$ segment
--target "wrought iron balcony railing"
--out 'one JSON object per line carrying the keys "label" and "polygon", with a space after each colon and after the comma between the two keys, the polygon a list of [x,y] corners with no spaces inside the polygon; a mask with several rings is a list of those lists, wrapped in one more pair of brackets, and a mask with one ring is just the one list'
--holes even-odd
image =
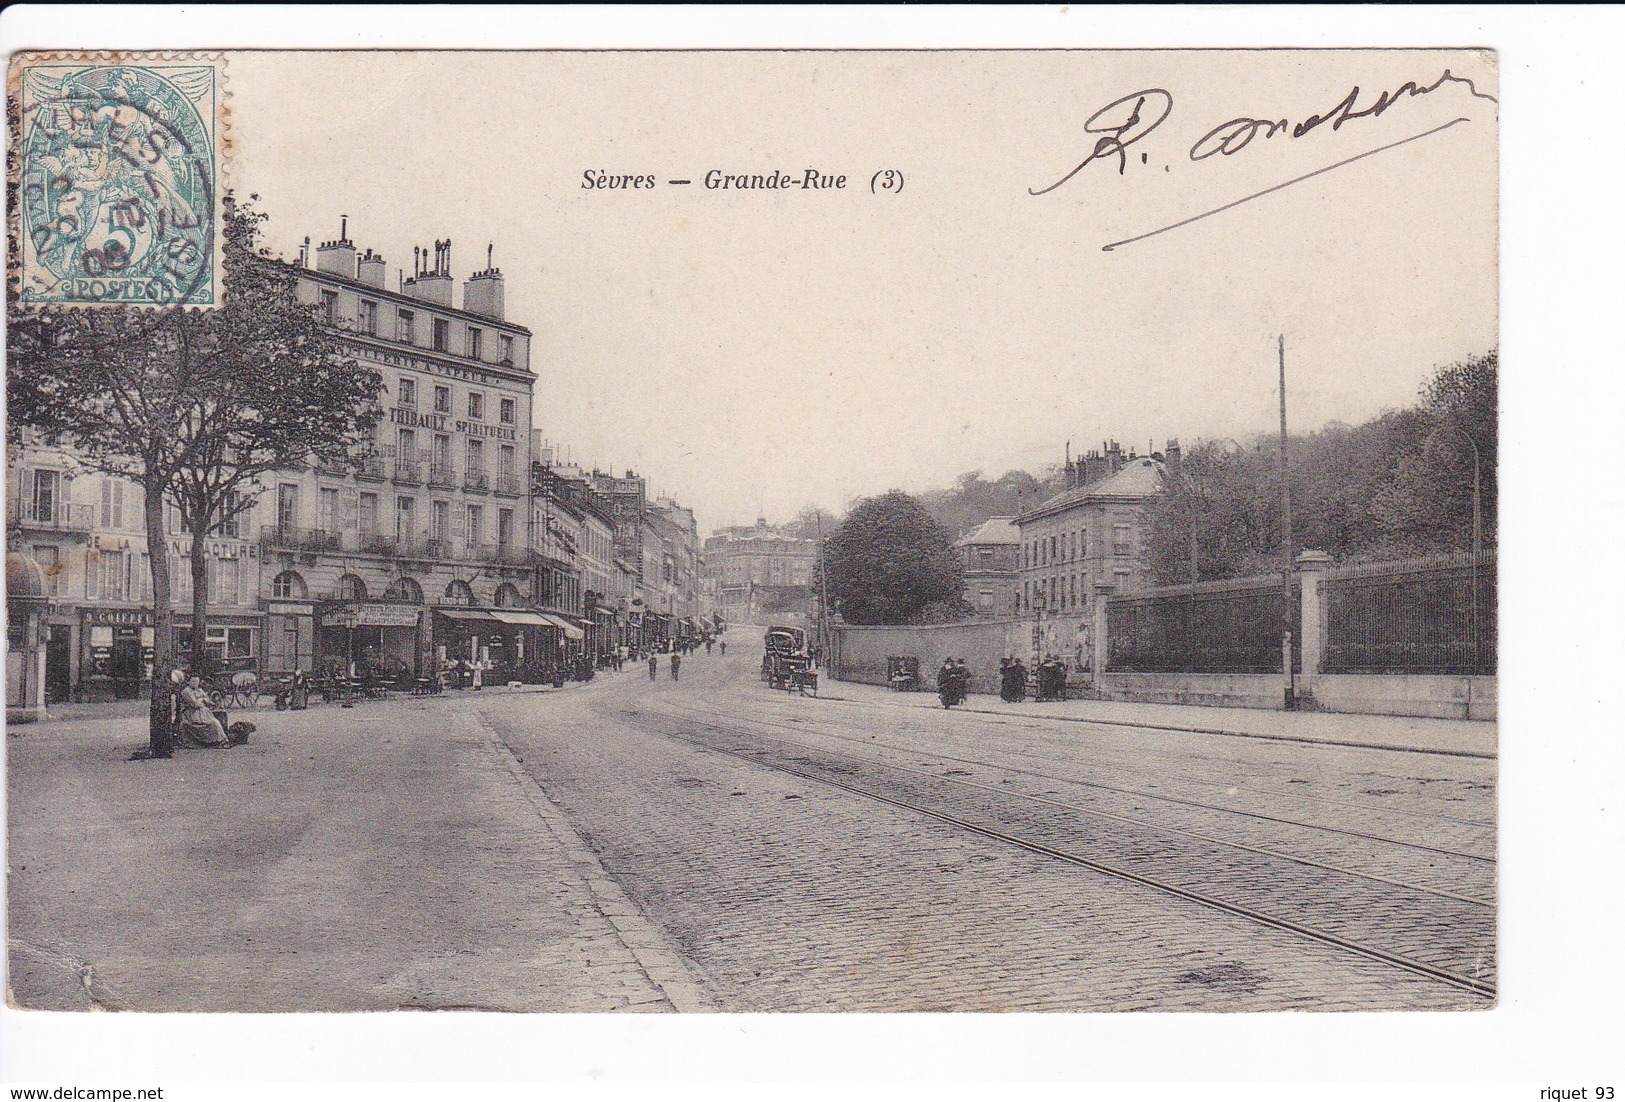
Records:
{"label": "wrought iron balcony railing", "polygon": [[454,467],[448,463],[431,462],[428,471],[428,486],[442,488],[454,488],[457,483],[457,475]]}
{"label": "wrought iron balcony railing", "polygon": [[342,541],[339,533],[322,529],[305,528],[292,526],[269,525],[261,527],[261,541],[264,546],[271,548],[320,552],[334,552],[342,550]]}
{"label": "wrought iron balcony railing", "polygon": [[469,469],[464,472],[463,487],[465,491],[480,492],[488,492],[490,485],[489,475],[485,471],[477,469]]}
{"label": "wrought iron balcony railing", "polygon": [[495,477],[494,492],[500,495],[513,496],[522,496],[524,492],[524,482],[519,476],[512,474],[500,474]]}
{"label": "wrought iron balcony railing", "polygon": [[61,502],[44,503],[31,500],[10,503],[7,517],[8,525],[14,527],[86,532],[95,528],[95,511],[92,505]]}

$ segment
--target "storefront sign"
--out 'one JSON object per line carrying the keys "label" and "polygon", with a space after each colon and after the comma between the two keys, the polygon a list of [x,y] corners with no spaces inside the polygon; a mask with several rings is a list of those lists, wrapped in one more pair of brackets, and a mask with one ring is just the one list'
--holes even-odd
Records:
{"label": "storefront sign", "polygon": [[123,625],[130,626],[151,626],[155,624],[154,613],[148,609],[125,609],[87,608],[80,611],[85,624]]}
{"label": "storefront sign", "polygon": [[268,602],[266,609],[267,613],[271,615],[278,615],[295,616],[312,614],[312,605],[308,603],[274,602]]}
{"label": "storefront sign", "polygon": [[326,611],[321,618],[322,627],[416,627],[419,621],[420,611],[417,606],[383,603],[356,603]]}
{"label": "storefront sign", "polygon": [[[241,558],[258,559],[258,545],[253,543],[222,539],[207,541],[203,546],[205,556],[226,560]],[[178,557],[190,557],[193,541],[188,537],[170,539],[170,551]]]}

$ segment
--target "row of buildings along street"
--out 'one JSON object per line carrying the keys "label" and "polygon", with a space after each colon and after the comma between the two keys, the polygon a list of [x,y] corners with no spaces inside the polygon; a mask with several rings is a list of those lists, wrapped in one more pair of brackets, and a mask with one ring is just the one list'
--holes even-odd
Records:
{"label": "row of buildings along street", "polygon": [[[422,676],[445,661],[485,660],[496,677],[548,677],[553,667],[603,661],[620,649],[660,649],[715,627],[700,616],[698,543],[693,511],[650,492],[646,478],[630,469],[614,473],[572,465],[533,421],[532,331],[506,314],[504,273],[489,261],[456,287],[450,241],[419,251],[412,273],[389,288],[386,258],[349,240],[346,224],[337,238],[300,250],[298,296],[346,338],[349,354],[383,374],[382,415],[372,446],[348,462],[282,471],[218,528],[204,549],[209,587],[208,653],[221,663],[281,672],[352,662],[393,674]],[[87,468],[70,451],[41,445],[24,431],[9,443],[8,544],[37,565],[48,608],[43,624],[45,702],[138,696],[151,672],[154,637],[148,540],[139,487]],[[190,540],[171,506],[166,520],[178,633],[190,630]]]}

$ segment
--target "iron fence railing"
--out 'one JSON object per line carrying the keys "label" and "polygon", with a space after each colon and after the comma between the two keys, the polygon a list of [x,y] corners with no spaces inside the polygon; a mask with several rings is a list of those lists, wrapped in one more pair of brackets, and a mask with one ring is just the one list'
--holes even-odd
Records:
{"label": "iron fence railing", "polygon": [[1107,610],[1108,670],[1126,672],[1281,673],[1283,631],[1292,630],[1292,664],[1297,669],[1302,659],[1298,628],[1301,591],[1294,577],[1288,596],[1279,575],[1169,588],[1110,598]]}
{"label": "iron fence railing", "polygon": [[1493,675],[1497,667],[1497,558],[1493,551],[1477,555],[1470,554],[1341,568],[1324,574],[1321,583],[1328,631],[1321,669],[1329,673],[1366,673],[1383,672]]}

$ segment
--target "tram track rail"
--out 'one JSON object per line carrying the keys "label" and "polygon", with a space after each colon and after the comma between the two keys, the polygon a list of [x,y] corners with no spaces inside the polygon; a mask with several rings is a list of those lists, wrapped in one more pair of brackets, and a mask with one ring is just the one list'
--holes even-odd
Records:
{"label": "tram track rail", "polygon": [[[1459,902],[1494,909],[1495,902],[1378,875],[1364,870],[1352,869],[1307,857],[1208,834],[1099,809],[1083,807],[1043,795],[1013,791],[977,781],[931,773],[923,769],[852,754],[850,758],[872,765],[948,782],[960,787],[977,789],[1008,798],[1024,800],[1069,812],[1167,832],[1200,841],[1270,857],[1321,870],[1364,879]],[[1202,808],[1270,822],[1285,823],[1313,830],[1340,833],[1400,846],[1409,844],[1389,839],[1279,819],[1197,803]],[[1080,781],[1067,782],[1181,804],[1190,802]],[[1013,773],[1024,771],[987,763],[978,763],[990,769]],[[928,752],[944,762],[960,761],[969,764],[969,760]],[[683,708],[690,713],[723,718],[706,710]],[[1439,853],[1453,853],[1428,847],[1415,847]],[[923,753],[910,748],[895,748],[911,753]],[[1472,855],[1453,854],[1481,861]]]}
{"label": "tram track rail", "polygon": [[[1140,723],[1127,720],[1081,719],[1074,717],[1035,717],[1021,714],[1009,715],[983,711],[962,711],[957,715],[973,715],[1000,726],[1013,726],[1025,729],[1044,729],[1045,723],[1062,722],[1117,729],[1223,735],[1231,732]],[[1431,822],[1445,822],[1478,829],[1493,830],[1494,824],[1481,819],[1467,818],[1434,812],[1422,813],[1399,809],[1385,808],[1379,813],[1389,817],[1419,819]],[[1413,752],[1410,748],[1383,747],[1315,740],[1298,740],[1304,745],[1334,749],[1379,749],[1399,753]],[[1301,796],[1279,790],[1241,788],[1250,794],[1269,798],[1303,800]],[[1325,796],[1317,801],[1330,806],[1340,806],[1367,812],[1372,810],[1364,805]],[[1179,775],[1178,779],[1195,784],[1213,784],[1188,775]],[[1466,753],[1462,758],[1494,761],[1493,757]],[[830,703],[849,704],[855,702],[826,698],[819,698]],[[922,713],[936,717],[942,714],[933,709]],[[1295,741],[1271,738],[1264,741]],[[898,709],[919,712],[923,709]],[[1050,777],[1061,781],[1070,778]],[[1417,753],[1434,753],[1416,749]],[[1479,859],[1493,861],[1493,857]]]}
{"label": "tram track rail", "polygon": [[[1374,833],[1279,816],[1138,788],[1128,788],[1073,776],[1050,773],[932,750],[875,741],[871,734],[861,738],[833,733],[828,729],[833,726],[848,730],[864,730],[857,724],[832,723],[822,718],[815,729],[805,724],[751,716],[752,722],[786,731],[803,732],[817,731],[818,736],[867,748],[884,749],[898,753],[930,757],[960,765],[970,765],[1003,773],[1019,775],[1046,782],[1078,786],[1135,798],[1173,804],[1242,818],[1353,838],[1494,866],[1496,859],[1492,856],[1417,842]],[[1305,801],[1311,798],[1294,794],[1249,790],[1249,795]],[[1379,815],[1429,818],[1418,813],[1381,809]],[[1485,824],[1438,816],[1448,822],[1477,827]],[[735,718],[722,712],[694,709],[718,719]],[[1323,801],[1339,806],[1360,807],[1344,801]]]}
{"label": "tram track rail", "polygon": [[[1471,948],[1397,944],[1390,915],[1369,914],[1364,932],[1336,927],[1360,924],[1359,909],[1328,904],[1321,913],[1299,904],[1294,915],[1290,897],[1268,906],[1275,885],[1254,886],[1253,891],[1215,889],[1200,882],[1201,853],[1165,853],[1166,839],[1224,848],[1252,858],[1298,866],[1303,874],[1366,882],[1365,899],[1377,910],[1395,910],[1393,900],[1378,901],[1375,884],[1407,896],[1398,902],[1426,915],[1426,928],[1440,923],[1414,896],[1429,895],[1439,907],[1469,908],[1444,927],[1473,926],[1493,939],[1494,905],[1486,901],[1443,892],[1155,824],[850,754],[753,731],[742,721],[719,722],[723,716],[666,702],[659,709],[610,704],[603,709],[645,730],[929,818],[971,833],[1256,923],[1441,982],[1487,1000],[1496,997],[1495,980],[1486,977],[1481,948],[1470,966],[1464,960]],[[995,805],[1001,801],[1040,806],[1139,832],[1128,839],[1102,835],[1091,854],[1087,837],[1059,843],[1044,838],[1045,823],[1010,824],[986,809],[956,807],[954,798],[937,798],[931,788],[953,792],[975,792]],[[895,782],[898,774],[918,782],[916,790]],[[1151,868],[1159,859],[1169,868]]]}

